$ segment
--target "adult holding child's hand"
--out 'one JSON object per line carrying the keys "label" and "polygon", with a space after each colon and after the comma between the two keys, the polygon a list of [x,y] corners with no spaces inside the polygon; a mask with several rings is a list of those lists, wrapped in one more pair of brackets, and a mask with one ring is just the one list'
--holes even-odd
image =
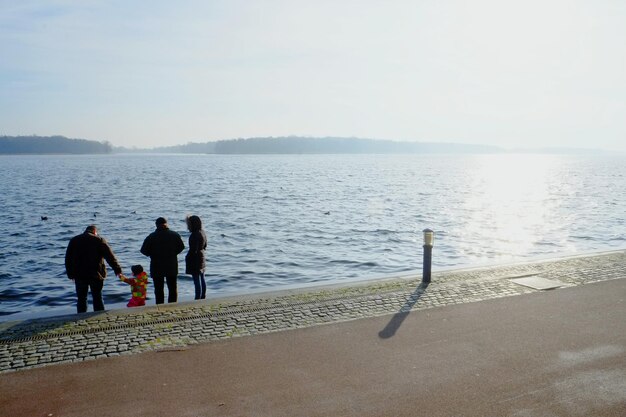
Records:
{"label": "adult holding child's hand", "polygon": [[117,276],[121,274],[122,270],[114,254],[105,239],[99,235],[96,225],[89,225],[83,233],[71,239],[66,250],[65,265],[68,278],[74,281],[77,297],[77,313],[87,312],[87,302],[88,292],[91,291],[94,312],[105,310],[102,295],[103,284],[106,277],[106,271],[104,260],[111,266]]}

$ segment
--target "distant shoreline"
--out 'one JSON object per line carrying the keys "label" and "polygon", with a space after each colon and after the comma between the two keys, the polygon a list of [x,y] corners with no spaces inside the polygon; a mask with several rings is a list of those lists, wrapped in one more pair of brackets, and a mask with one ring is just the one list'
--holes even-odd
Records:
{"label": "distant shoreline", "polygon": [[0,155],[89,155],[112,154],[197,154],[250,155],[294,155],[399,154],[569,154],[594,154],[625,153],[623,152],[612,152],[598,149],[563,148],[507,149],[493,146],[470,144],[422,142],[412,142],[372,139],[331,137],[323,137],[319,138],[290,136],[223,140],[213,142],[195,143],[190,142],[184,145],[150,148],[135,148],[115,147],[109,143],[83,139],[72,139],[61,136],[42,137],[38,136],[0,136]]}

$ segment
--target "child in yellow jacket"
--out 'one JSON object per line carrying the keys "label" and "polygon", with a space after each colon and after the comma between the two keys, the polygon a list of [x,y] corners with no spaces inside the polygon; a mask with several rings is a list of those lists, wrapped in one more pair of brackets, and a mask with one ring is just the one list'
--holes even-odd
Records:
{"label": "child in yellow jacket", "polygon": [[131,291],[132,297],[130,301],[128,302],[127,307],[133,307],[144,306],[146,298],[148,281],[148,276],[141,265],[133,265],[131,269],[134,278],[128,278],[121,274],[119,275],[120,280],[130,285],[131,285]]}

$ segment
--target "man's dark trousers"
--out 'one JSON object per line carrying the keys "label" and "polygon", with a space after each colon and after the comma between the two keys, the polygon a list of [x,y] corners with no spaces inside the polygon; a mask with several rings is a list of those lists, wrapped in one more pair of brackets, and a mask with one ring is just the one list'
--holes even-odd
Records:
{"label": "man's dark trousers", "polygon": [[104,281],[96,278],[85,280],[75,280],[75,284],[77,297],[77,313],[83,313],[87,311],[87,299],[89,290],[91,290],[94,311],[100,311],[104,310],[104,306],[102,294],[103,285]]}
{"label": "man's dark trousers", "polygon": [[166,280],[168,289],[168,303],[177,302],[177,275],[153,275],[152,277],[154,285],[155,300],[156,304],[164,304],[164,286]]}

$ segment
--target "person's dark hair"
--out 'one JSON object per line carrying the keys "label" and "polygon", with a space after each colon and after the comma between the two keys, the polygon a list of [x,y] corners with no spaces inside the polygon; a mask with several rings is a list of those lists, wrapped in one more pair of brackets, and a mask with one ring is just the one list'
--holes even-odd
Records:
{"label": "person's dark hair", "polygon": [[201,230],[202,228],[202,223],[200,218],[196,215],[190,215],[192,216],[187,216],[186,220],[187,222],[188,230],[192,232]]}
{"label": "person's dark hair", "polygon": [[156,219],[155,224],[158,226],[167,224],[167,220],[163,217],[160,217]]}
{"label": "person's dark hair", "polygon": [[96,225],[90,225],[86,227],[85,232],[95,234],[97,232],[97,228]]}
{"label": "person's dark hair", "polygon": [[131,265],[131,270],[134,275],[138,275],[142,273],[144,271],[142,266],[140,265],[133,265],[132,267]]}

